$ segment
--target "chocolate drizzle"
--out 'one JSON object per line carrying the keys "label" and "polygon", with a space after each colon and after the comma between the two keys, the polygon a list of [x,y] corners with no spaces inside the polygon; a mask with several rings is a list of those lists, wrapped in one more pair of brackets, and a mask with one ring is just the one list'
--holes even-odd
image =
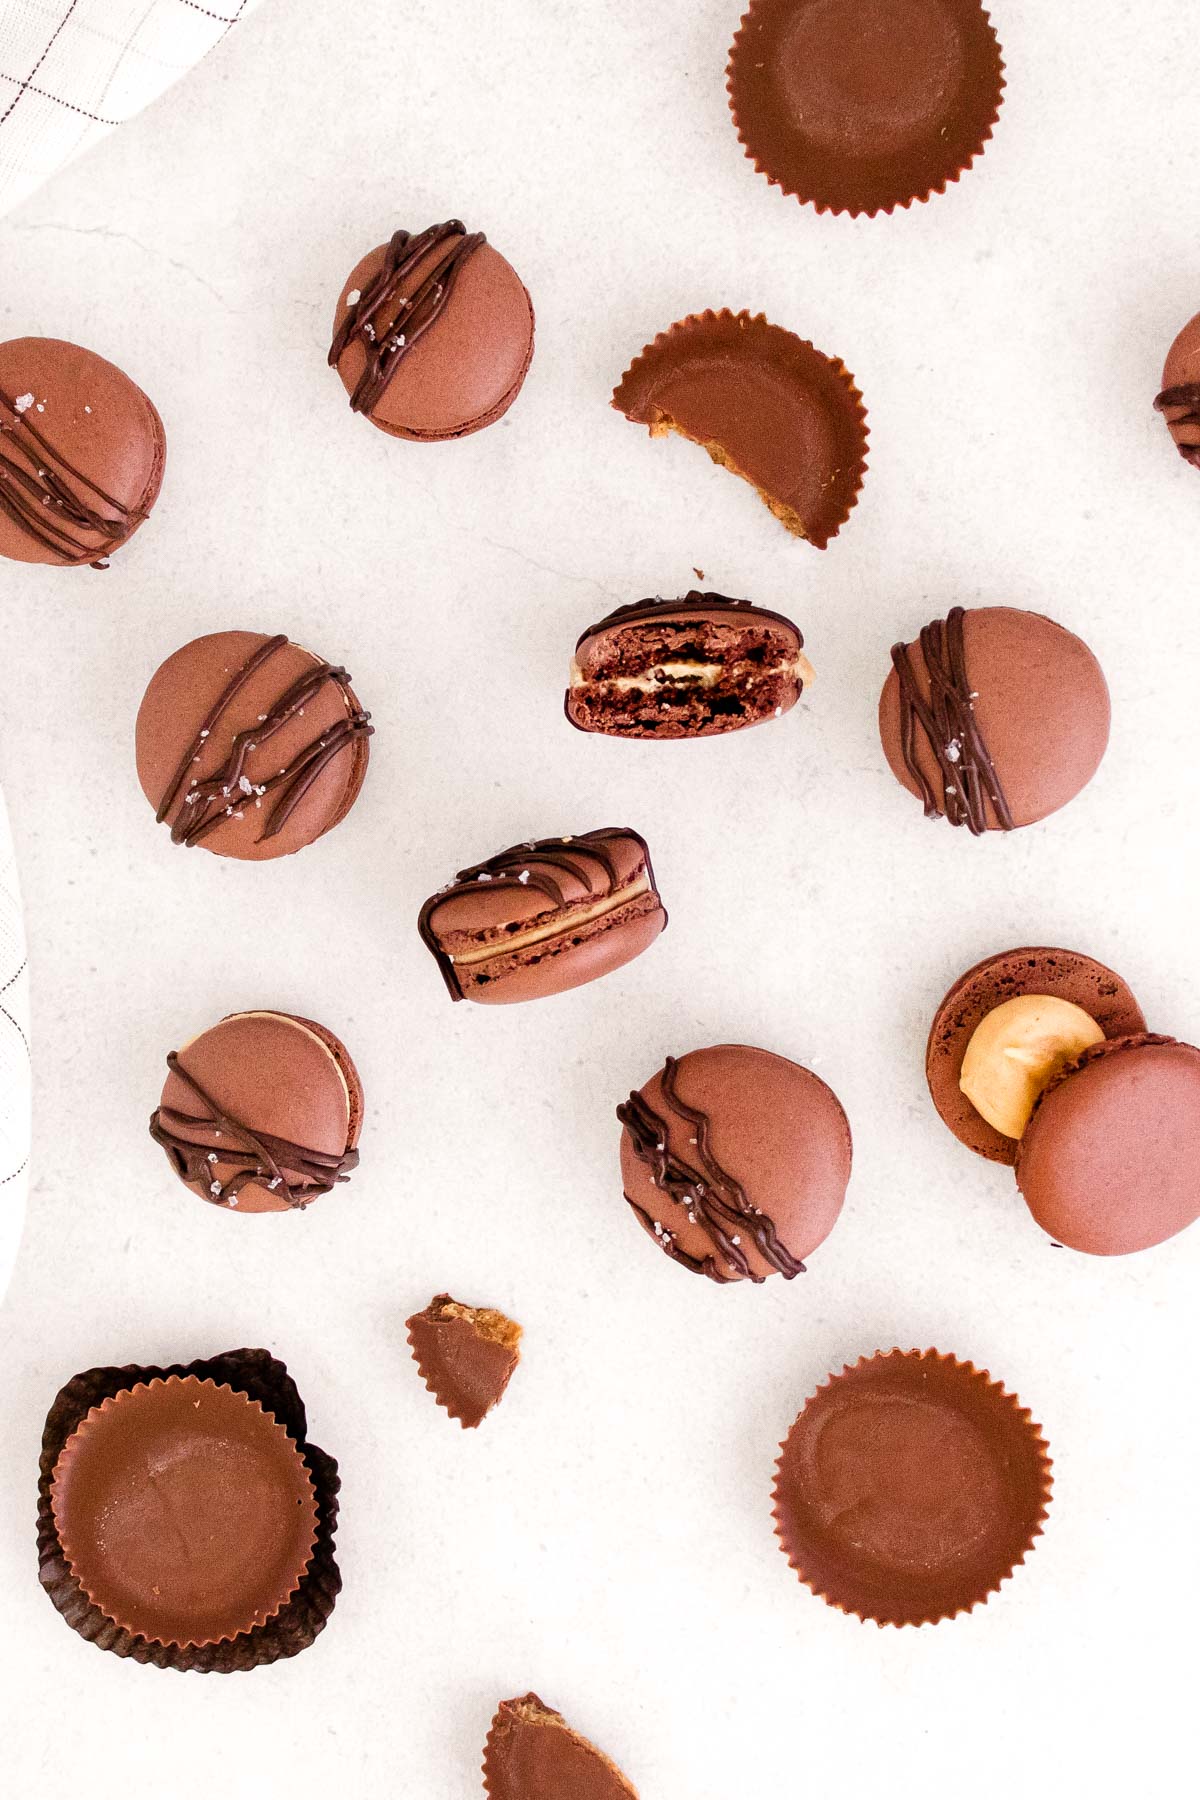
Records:
{"label": "chocolate drizzle", "polygon": [[805,1271],[805,1264],[794,1258],[780,1242],[773,1222],[751,1203],[743,1187],[715,1158],[710,1143],[711,1122],[707,1114],[682,1102],[677,1089],[678,1059],[667,1057],[661,1079],[662,1095],[672,1113],[692,1130],[698,1169],[668,1148],[669,1125],[636,1090],[617,1110],[617,1117],[629,1135],[634,1154],[649,1168],[653,1185],[684,1210],[691,1223],[701,1225],[714,1246],[714,1252],[700,1259],[681,1248],[673,1231],[651,1217],[627,1194],[625,1200],[672,1260],[722,1285],[743,1278],[759,1284],[767,1278],[755,1272],[741,1243],[743,1233],[749,1236],[768,1265],[789,1279]]}
{"label": "chocolate drizzle", "polygon": [[[1178,417],[1167,421],[1173,434],[1180,426],[1200,427],[1200,383],[1185,383],[1167,389],[1158,396],[1155,402],[1155,409],[1163,413],[1178,408],[1184,409]],[[1177,447],[1181,455],[1193,466],[1200,467],[1200,444],[1181,443],[1176,439]]]}
{"label": "chocolate drizzle", "polygon": [[[170,829],[172,841],[189,847],[201,842],[227,819],[243,818],[247,805],[263,811],[262,802],[268,795],[276,796],[266,812],[258,841],[264,842],[277,835],[326,768],[350,743],[373,734],[368,714],[352,698],[347,670],[321,662],[293,682],[262,719],[234,736],[227,758],[210,777],[189,781],[190,772],[201,757],[212,730],[250,678],[290,641],[285,635],[276,635],[259,646],[214,702],[171,778],[155,817],[162,824],[183,789],[183,800]],[[266,742],[315,698],[327,680],[338,685],[347,701],[348,715],[299,752],[286,767],[261,782],[253,782],[246,773],[247,756]]]}
{"label": "chocolate drizzle", "polygon": [[[926,818],[945,816],[954,827],[965,825],[974,836],[987,831],[989,801],[999,829],[1015,830],[1015,823],[974,713],[974,698],[966,666],[962,607],[954,607],[943,621],[934,621],[922,630],[918,644],[928,677],[930,696],[925,702],[911,660],[912,645],[900,643],[892,648],[892,660],[899,681],[900,743],[905,766],[920,791]],[[918,731],[922,732],[941,775],[941,793],[934,790],[918,757]]]}
{"label": "chocolate drizzle", "polygon": [[614,628],[642,621],[668,617],[675,613],[702,612],[726,612],[743,615],[751,625],[756,620],[764,620],[782,626],[803,648],[803,639],[797,627],[783,615],[762,608],[744,599],[734,599],[719,594],[692,590],[680,599],[648,598],[621,606],[583,632],[575,643],[577,651],[590,637]]}
{"label": "chocolate drizzle", "polygon": [[[367,363],[349,401],[353,412],[373,412],[402,360],[443,311],[463,263],[487,241],[483,233],[467,234],[462,221],[452,220],[429,228],[415,237],[400,229],[391,238],[382,268],[350,307],[334,335],[327,362],[336,368],[348,347],[357,338],[362,344]],[[413,275],[425,256],[440,246],[445,247],[424,276],[409,292]]]}
{"label": "chocolate drizzle", "polygon": [[[150,514],[148,506],[128,507],[61,455],[8,394],[0,389],[0,509],[31,538],[69,566],[88,561],[93,568],[107,568],[108,558]],[[99,544],[87,541],[88,535],[100,538]],[[109,511],[98,511],[96,503],[102,503]]]}
{"label": "chocolate drizzle", "polygon": [[[433,913],[456,887],[467,888],[477,883],[539,892],[549,902],[549,908],[566,910],[612,893],[622,881],[617,863],[605,845],[613,837],[635,837],[641,848],[650,892],[656,891],[647,845],[635,832],[605,828],[577,837],[563,837],[531,841],[505,849],[484,862],[458,872],[453,882],[425,902],[417,919],[420,938],[435,957],[452,1000],[465,998],[452,959],[440,945],[431,923]],[[575,877],[586,890],[582,900],[568,900],[552,871]],[[591,865],[597,865],[607,885],[599,887],[593,878],[595,871]]]}
{"label": "chocolate drizzle", "polygon": [[[258,1183],[277,1195],[289,1209],[301,1210],[344,1180],[359,1163],[359,1151],[349,1147],[340,1155],[310,1150],[264,1132],[256,1132],[224,1111],[181,1065],[177,1052],[167,1056],[168,1067],[206,1111],[200,1117],[160,1105],[150,1119],[150,1136],[166,1151],[182,1180],[191,1187],[199,1184],[210,1204],[236,1209],[241,1189]],[[224,1183],[214,1175],[218,1164],[243,1164]],[[199,1143],[181,1133],[210,1131],[213,1142]],[[284,1170],[291,1170],[299,1179],[290,1179]]]}

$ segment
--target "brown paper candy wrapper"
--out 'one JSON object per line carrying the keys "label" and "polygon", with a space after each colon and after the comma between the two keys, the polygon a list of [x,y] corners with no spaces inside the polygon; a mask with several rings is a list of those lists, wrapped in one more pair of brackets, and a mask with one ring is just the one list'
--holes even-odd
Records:
{"label": "brown paper candy wrapper", "polygon": [[725,310],[689,316],[655,338],[632,363],[613,393],[613,407],[657,437],[674,431],[705,448],[712,459],[753,485],[766,505],[792,533],[823,549],[838,532],[856,503],[866,468],[867,427],[862,397],[844,364],[761,315]]}
{"label": "brown paper candy wrapper", "polygon": [[[307,1419],[298,1391],[285,1366],[262,1349],[242,1349],[184,1365],[165,1368],[130,1366],[91,1369],[76,1376],[59,1391],[46,1420],[40,1463],[38,1518],[39,1579],[59,1613],[78,1635],[119,1656],[165,1668],[225,1673],[246,1671],[308,1649],[327,1622],[342,1584],[334,1553],[339,1484],[336,1461],[307,1440]],[[52,1478],[65,1445],[91,1410],[142,1383],[192,1375],[249,1396],[282,1425],[301,1453],[316,1499],[316,1539],[307,1568],[291,1596],[267,1622],[216,1643],[184,1646],[153,1641],[128,1630],[91,1602],[69,1565],[60,1542],[51,1499]]]}
{"label": "brown paper candy wrapper", "polygon": [[786,193],[823,211],[875,214],[925,200],[957,179],[984,149],[998,117],[1004,87],[1002,55],[988,16],[976,0],[753,0],[731,46],[727,85],[737,134],[756,169]]}
{"label": "brown paper candy wrapper", "polygon": [[791,1565],[813,1592],[838,1609],[881,1625],[929,1625],[970,1610],[993,1594],[1033,1547],[1047,1513],[1052,1478],[1046,1443],[1029,1412],[986,1373],[939,1351],[893,1351],[869,1357],[831,1377],[807,1403],[782,1445],[774,1491],[776,1532]]}

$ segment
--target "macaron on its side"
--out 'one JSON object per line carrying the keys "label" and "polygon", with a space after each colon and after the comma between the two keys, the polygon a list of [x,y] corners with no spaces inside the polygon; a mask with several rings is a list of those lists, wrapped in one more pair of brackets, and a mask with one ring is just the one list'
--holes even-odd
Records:
{"label": "macaron on its side", "polygon": [[437,962],[451,997],[486,1004],[507,1004],[563,993],[615,970],[646,950],[668,923],[644,838],[628,829],[605,829],[583,835],[528,841],[464,871],[421,907],[418,932]]}
{"label": "macaron on its side", "polygon": [[1035,1220],[1057,1243],[1094,1256],[1120,1256],[1151,1248],[1178,1234],[1200,1217],[1200,1049],[1166,1037],[1143,1033],[1105,1041],[1089,1049],[1048,1085],[1033,1113],[1016,1155],[1016,1182]]}

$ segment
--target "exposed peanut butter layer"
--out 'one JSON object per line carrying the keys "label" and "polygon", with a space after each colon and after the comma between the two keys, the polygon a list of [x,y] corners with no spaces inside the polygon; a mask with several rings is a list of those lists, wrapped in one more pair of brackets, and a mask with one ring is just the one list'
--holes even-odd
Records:
{"label": "exposed peanut butter layer", "polygon": [[760,499],[793,536],[807,538],[808,532],[804,522],[798,513],[784,501],[766,491],[746,470],[739,466],[730,453],[720,442],[699,437],[669,415],[660,413],[649,426],[650,437],[659,437],[674,433],[702,447],[713,462],[754,487]]}
{"label": "exposed peanut butter layer", "polygon": [[459,953],[446,951],[455,967],[466,967],[497,958],[550,939],[616,912],[637,898],[651,891],[648,876],[644,870],[629,884],[616,890],[590,906],[582,906],[567,913],[559,913],[547,922],[522,932],[511,933],[479,948]]}
{"label": "exposed peanut butter layer", "polygon": [[513,1350],[517,1349],[523,1335],[522,1327],[497,1310],[488,1308],[474,1308],[452,1300],[434,1302],[429,1309],[430,1315],[438,1321],[457,1320],[470,1325],[479,1336]]}

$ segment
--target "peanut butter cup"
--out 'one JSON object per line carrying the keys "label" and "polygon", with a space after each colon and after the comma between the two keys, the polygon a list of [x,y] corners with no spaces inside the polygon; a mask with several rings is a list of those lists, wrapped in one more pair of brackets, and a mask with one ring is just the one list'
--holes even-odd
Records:
{"label": "peanut butter cup", "polygon": [[531,1693],[500,1703],[486,1740],[482,1783],[491,1800],[638,1800],[637,1791],[605,1753],[573,1729],[558,1712]]}
{"label": "peanut butter cup", "polygon": [[863,1359],[830,1378],[806,1404],[783,1444],[774,1491],[776,1530],[789,1562],[812,1591],[838,1609],[881,1624],[917,1625],[942,1621],[986,1601],[1031,1550],[1046,1518],[1051,1482],[1047,1445],[1027,1410],[986,1373],[945,1353],[894,1350]]}
{"label": "peanut butter cup", "polygon": [[700,444],[714,461],[752,484],[765,504],[791,533],[823,549],[847,520],[861,487],[866,465],[866,413],[852,376],[841,362],[758,314],[709,311],[677,322],[642,350],[614,390],[613,406],[632,422],[648,426],[652,438],[676,433]]}
{"label": "peanut butter cup", "polygon": [[39,1578],[57,1609],[78,1634],[117,1655],[157,1666],[204,1672],[241,1672],[299,1652],[313,1643],[332,1611],[341,1582],[333,1556],[338,1484],[336,1463],[308,1441],[303,1404],[284,1366],[261,1350],[240,1350],[186,1366],[96,1368],[75,1377],[60,1391],[47,1419],[42,1449],[38,1520]]}
{"label": "peanut butter cup", "polygon": [[497,1310],[467,1306],[441,1293],[424,1310],[407,1319],[408,1338],[421,1378],[439,1405],[466,1430],[476,1428],[503,1396],[519,1361],[522,1328]]}
{"label": "peanut butter cup", "polygon": [[976,0],[753,0],[731,47],[727,87],[738,136],[757,170],[789,194],[824,211],[877,214],[945,190],[984,149],[998,116],[1004,85],[1001,51],[987,14]]}

